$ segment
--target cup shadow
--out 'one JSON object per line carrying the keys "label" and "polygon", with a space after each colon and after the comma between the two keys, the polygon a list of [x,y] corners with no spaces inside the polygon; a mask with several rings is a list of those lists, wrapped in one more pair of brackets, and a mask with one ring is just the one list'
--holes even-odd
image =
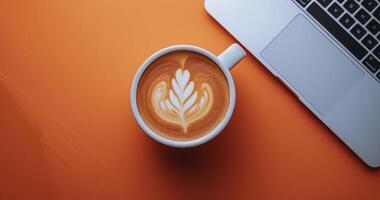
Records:
{"label": "cup shadow", "polygon": [[205,144],[191,148],[174,148],[163,145],[151,139],[150,140],[147,145],[154,156],[150,156],[155,158],[155,164],[160,167],[170,172],[167,177],[172,180],[180,178],[191,182],[194,186],[202,182],[211,184],[215,182],[228,179],[231,175],[235,174],[240,163],[245,159],[240,156],[246,149],[237,136],[235,130],[239,130],[230,123],[217,137]]}

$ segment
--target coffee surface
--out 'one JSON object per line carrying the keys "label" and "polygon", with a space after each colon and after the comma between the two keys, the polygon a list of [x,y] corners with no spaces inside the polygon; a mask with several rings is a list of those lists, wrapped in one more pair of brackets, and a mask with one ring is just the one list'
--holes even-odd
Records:
{"label": "coffee surface", "polygon": [[229,103],[229,89],[227,80],[223,73],[215,63],[204,55],[188,51],[177,51],[165,55],[154,61],[144,72],[139,82],[137,92],[137,98],[138,110],[147,126],[161,136],[171,140],[182,141],[190,141],[201,137],[205,135],[217,126],[224,118],[228,109]]}

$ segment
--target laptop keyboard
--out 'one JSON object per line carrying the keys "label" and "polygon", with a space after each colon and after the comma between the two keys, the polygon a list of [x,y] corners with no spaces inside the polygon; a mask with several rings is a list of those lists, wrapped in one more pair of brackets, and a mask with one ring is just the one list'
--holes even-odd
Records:
{"label": "laptop keyboard", "polygon": [[380,81],[380,0],[295,0],[304,10],[304,11],[308,13],[352,54],[357,60],[361,62],[366,69]]}

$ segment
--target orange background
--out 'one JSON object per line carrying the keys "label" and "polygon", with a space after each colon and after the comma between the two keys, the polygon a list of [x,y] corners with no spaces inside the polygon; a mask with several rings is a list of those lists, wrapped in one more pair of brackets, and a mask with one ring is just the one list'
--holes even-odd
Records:
{"label": "orange background", "polygon": [[233,70],[237,91],[236,109],[230,124],[216,139],[200,147],[185,150],[169,148],[155,142],[145,135],[134,120],[130,109],[129,96],[131,81],[140,64],[150,55],[161,48],[175,44],[194,44],[218,54],[235,41],[203,10],[203,0],[180,1],[176,0],[136,1],[106,0],[0,0],[0,200],[31,199],[71,199],[222,199],[380,199],[380,171],[367,167],[345,146],[252,56],[248,56]]}

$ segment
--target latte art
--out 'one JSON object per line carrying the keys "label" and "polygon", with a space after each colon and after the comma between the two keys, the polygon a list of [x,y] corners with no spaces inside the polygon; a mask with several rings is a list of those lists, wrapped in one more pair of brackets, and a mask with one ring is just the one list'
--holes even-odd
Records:
{"label": "latte art", "polygon": [[152,100],[153,107],[158,116],[162,119],[170,123],[177,124],[183,128],[184,133],[187,133],[188,127],[191,123],[200,119],[209,112],[213,101],[213,95],[210,86],[206,83],[202,83],[200,86],[200,93],[194,90],[195,86],[194,81],[190,81],[190,72],[187,70],[182,70],[180,67],[175,74],[175,78],[171,79],[171,88],[168,93],[168,88],[169,84],[167,82],[163,81],[157,84],[153,91]]}
{"label": "latte art", "polygon": [[229,104],[229,91],[228,82],[218,65],[208,58],[200,54],[187,51],[177,51],[162,56],[151,63],[141,76],[138,84],[136,98],[138,109],[142,119],[149,128],[160,136],[173,140],[180,141],[190,141],[201,137],[207,134],[217,126],[224,118],[227,112]]}

